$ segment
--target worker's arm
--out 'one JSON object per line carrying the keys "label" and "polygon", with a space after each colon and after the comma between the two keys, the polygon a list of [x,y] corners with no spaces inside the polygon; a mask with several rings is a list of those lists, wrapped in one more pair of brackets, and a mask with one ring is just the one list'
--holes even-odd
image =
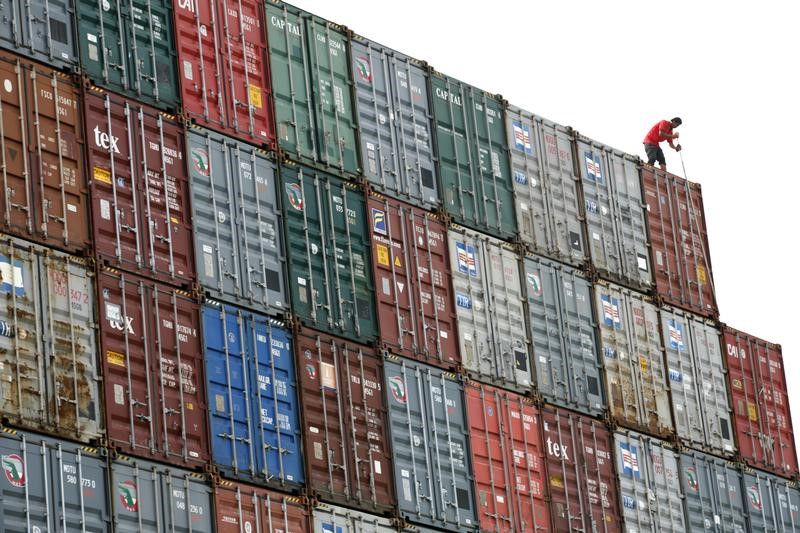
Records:
{"label": "worker's arm", "polygon": [[671,134],[668,130],[660,129],[659,131],[659,135],[662,140],[668,140],[670,143],[670,146],[672,146],[672,142],[671,142],[673,139],[677,139],[680,135],[676,132]]}

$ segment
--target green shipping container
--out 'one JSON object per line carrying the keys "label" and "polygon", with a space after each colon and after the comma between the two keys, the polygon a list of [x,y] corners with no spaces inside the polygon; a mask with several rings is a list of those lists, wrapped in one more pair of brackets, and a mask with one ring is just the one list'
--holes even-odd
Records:
{"label": "green shipping container", "polygon": [[302,162],[318,165],[326,169],[355,175],[360,172],[356,135],[357,127],[349,64],[349,40],[340,27],[304,11],[276,0],[267,0],[267,22],[270,65],[277,131],[280,147]]}
{"label": "green shipping container", "polygon": [[94,84],[170,112],[177,111],[179,103],[178,78],[176,70],[176,51],[174,38],[171,0],[117,0],[113,2],[106,0],[77,0],[77,7],[81,70]]}
{"label": "green shipping container", "polygon": [[502,239],[512,239],[517,231],[509,158],[509,152],[504,123],[502,100],[498,97],[449,77],[433,72],[430,79],[439,163],[440,189],[445,210],[457,223]]}
{"label": "green shipping container", "polygon": [[366,225],[365,198],[363,192],[341,179],[311,168],[288,163],[281,166],[281,174],[288,254],[292,307],[293,312],[302,323],[312,328],[364,343],[374,340],[377,335],[369,233]]}

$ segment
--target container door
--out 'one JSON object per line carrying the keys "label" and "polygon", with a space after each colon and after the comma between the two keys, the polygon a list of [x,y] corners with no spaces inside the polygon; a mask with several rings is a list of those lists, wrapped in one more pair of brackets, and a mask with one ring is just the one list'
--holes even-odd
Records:
{"label": "container door", "polygon": [[164,530],[177,533],[215,533],[212,503],[212,489],[203,477],[180,470],[166,470],[161,475],[161,487]]}
{"label": "container door", "polygon": [[112,461],[111,466],[111,476],[110,497],[113,502],[113,509],[114,531],[121,533],[139,533],[143,531],[158,531],[164,529],[163,502],[164,496],[160,476],[160,469],[164,468],[151,463],[125,458],[124,461]]}
{"label": "container door", "polygon": [[108,531],[111,527],[111,518],[108,500],[109,488],[107,484],[108,463],[106,458],[99,455],[92,450],[83,448],[65,442],[51,447],[49,462],[52,478],[49,482],[52,492],[50,501],[57,507],[51,511],[55,524],[55,531],[86,531],[97,532]]}
{"label": "container door", "polygon": [[[72,1],[68,0],[45,1],[37,0],[20,4],[10,3],[12,9],[16,6],[21,12],[3,20],[16,22],[8,26],[14,28],[13,33],[15,43],[12,47],[18,50],[24,50],[25,55],[58,68],[74,68],[78,61],[74,32],[75,31],[74,6]],[[21,15],[21,19],[16,19]],[[21,42],[16,41],[21,38]]]}
{"label": "container door", "polygon": [[175,61],[176,50],[174,40],[172,20],[172,2],[168,0],[151,1],[141,0],[126,0],[128,10],[125,16],[127,59],[127,89],[136,99],[147,101],[166,110],[173,110],[179,102]]}

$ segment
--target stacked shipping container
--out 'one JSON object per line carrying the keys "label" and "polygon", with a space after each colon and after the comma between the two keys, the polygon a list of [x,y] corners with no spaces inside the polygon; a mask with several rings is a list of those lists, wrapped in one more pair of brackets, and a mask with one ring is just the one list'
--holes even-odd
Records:
{"label": "stacked shipping container", "polygon": [[0,409],[5,427],[0,435],[2,528],[7,530],[379,532],[400,531],[798,531],[798,468],[780,347],[719,324],[700,187],[439,72],[421,62],[279,0],[77,3],[66,6],[37,1],[0,8],[13,29],[0,31],[3,197],[0,207],[0,292],[6,301],[0,316]]}

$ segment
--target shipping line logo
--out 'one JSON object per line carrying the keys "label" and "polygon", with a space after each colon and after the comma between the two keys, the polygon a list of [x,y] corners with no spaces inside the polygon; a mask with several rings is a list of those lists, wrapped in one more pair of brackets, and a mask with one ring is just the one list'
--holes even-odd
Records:
{"label": "shipping line logo", "polygon": [[513,121],[512,125],[514,136],[515,150],[523,151],[531,156],[533,153],[530,128],[526,125],[522,124],[521,122]]}
{"label": "shipping line logo", "polygon": [[761,498],[760,491],[756,485],[753,485],[747,488],[748,498],[751,505],[754,510],[761,511],[763,507],[763,502]]}
{"label": "shipping line logo", "polygon": [[527,280],[531,296],[538,297],[542,296],[543,292],[542,284],[538,273],[533,272],[527,274]]}
{"label": "shipping line logo", "polygon": [[131,512],[136,512],[138,508],[137,488],[134,482],[129,479],[118,484],[118,491],[120,502],[125,509]]}
{"label": "shipping line logo", "polygon": [[694,467],[689,467],[685,469],[685,473],[687,484],[689,488],[696,492],[699,490],[699,482],[696,471]]}
{"label": "shipping line logo", "polygon": [[391,391],[393,397],[398,403],[406,405],[407,401],[407,397],[405,384],[403,378],[400,376],[394,376],[389,378],[389,387]]}
{"label": "shipping line logo", "polygon": [[208,154],[203,148],[192,148],[191,153],[191,157],[196,171],[203,176],[208,177],[210,174],[210,162]]}
{"label": "shipping line logo", "polygon": [[373,232],[386,236],[388,232],[387,233],[386,217],[385,212],[376,208],[371,208],[371,212],[373,224]]}
{"label": "shipping line logo", "polygon": [[25,467],[23,459],[17,454],[2,455],[2,466],[6,477],[10,484],[16,487],[23,487],[26,481],[25,474]]}
{"label": "shipping line logo", "polygon": [[304,202],[302,189],[300,187],[297,183],[286,183],[285,189],[289,203],[295,210],[299,211],[303,211],[304,207]]}
{"label": "shipping line logo", "polygon": [[596,155],[591,152],[586,152],[584,153],[587,172],[587,180],[600,184],[604,184],[604,179],[602,175],[600,156]]}
{"label": "shipping line logo", "polygon": [[637,448],[626,443],[620,443],[619,446],[620,447],[622,468],[623,474],[638,479],[640,478],[640,472],[638,459]]}
{"label": "shipping line logo", "polygon": [[371,83],[372,81],[369,59],[365,57],[355,57],[356,69],[359,74],[364,81]]}

